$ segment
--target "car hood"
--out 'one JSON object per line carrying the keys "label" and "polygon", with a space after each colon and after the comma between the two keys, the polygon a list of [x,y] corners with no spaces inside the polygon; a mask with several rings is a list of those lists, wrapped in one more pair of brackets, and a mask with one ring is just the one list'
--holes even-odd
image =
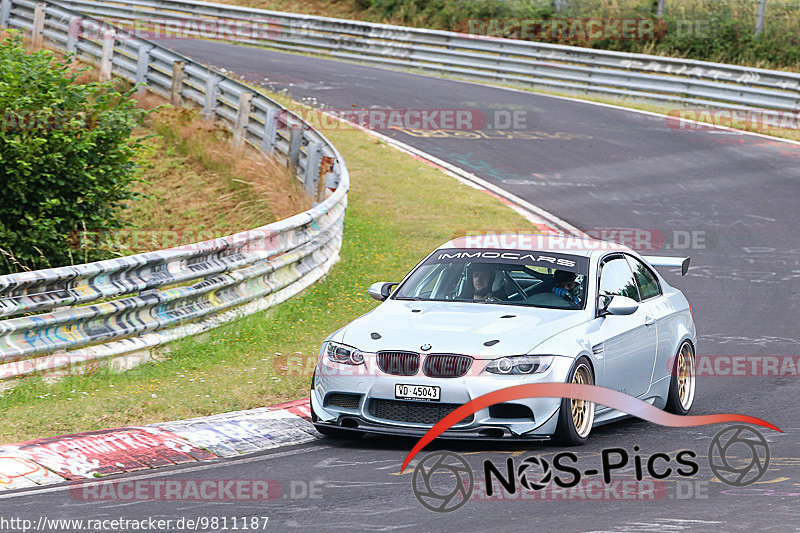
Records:
{"label": "car hood", "polygon": [[431,344],[430,353],[447,353],[464,354],[482,358],[489,358],[510,355],[525,354],[553,335],[586,321],[585,311],[551,309],[479,303],[433,302],[388,300],[371,312],[355,320],[342,330],[341,342],[368,352],[383,350],[398,350],[420,352],[423,344]]}

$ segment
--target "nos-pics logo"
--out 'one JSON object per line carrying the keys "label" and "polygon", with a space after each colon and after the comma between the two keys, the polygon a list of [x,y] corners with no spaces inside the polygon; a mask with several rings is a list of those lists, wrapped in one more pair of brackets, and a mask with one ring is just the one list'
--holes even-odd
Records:
{"label": "nos-pics logo", "polygon": [[[429,510],[443,513],[453,511],[463,506],[472,497],[474,486],[474,474],[470,465],[460,456],[452,452],[442,450],[430,453],[423,457],[415,467],[412,478],[413,492],[420,503]],[[734,425],[720,431],[712,439],[708,452],[709,466],[718,480],[726,484],[738,487],[746,486],[756,482],[766,473],[770,458],[768,443],[761,433],[745,425]],[[546,460],[533,456],[523,460],[516,469],[517,479],[521,487],[527,490],[541,490],[547,487],[554,477],[552,468]]]}

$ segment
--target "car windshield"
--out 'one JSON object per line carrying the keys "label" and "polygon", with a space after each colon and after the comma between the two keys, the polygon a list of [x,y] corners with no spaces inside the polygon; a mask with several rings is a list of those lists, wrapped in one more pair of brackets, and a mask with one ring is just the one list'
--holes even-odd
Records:
{"label": "car windshield", "polygon": [[562,309],[581,309],[585,306],[588,265],[588,257],[537,251],[506,250],[442,249],[437,251],[416,268],[409,278],[394,293],[393,298],[398,300],[453,301],[491,303]]}

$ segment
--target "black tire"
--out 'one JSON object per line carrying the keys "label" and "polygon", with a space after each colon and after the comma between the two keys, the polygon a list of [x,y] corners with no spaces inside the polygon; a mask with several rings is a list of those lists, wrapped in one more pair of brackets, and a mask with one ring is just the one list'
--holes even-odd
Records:
{"label": "black tire", "polygon": [[[694,348],[690,341],[684,341],[678,350],[672,368],[668,397],[664,410],[668,412],[679,415],[686,415],[691,408],[694,398],[696,385],[695,368],[695,353]],[[688,360],[684,359],[682,362],[682,358],[688,357]],[[683,379],[683,387],[681,385]]]}
{"label": "black tire", "polygon": [[[594,418],[595,404],[567,398],[562,398],[559,411],[557,427],[553,437],[553,443],[563,446],[577,446],[582,445],[588,440]],[[581,357],[574,364],[568,376],[567,383],[577,383],[594,384],[594,376],[592,368],[587,358]],[[576,418],[573,414],[573,402],[584,402],[575,406],[583,410],[583,417],[580,429],[576,427]]]}

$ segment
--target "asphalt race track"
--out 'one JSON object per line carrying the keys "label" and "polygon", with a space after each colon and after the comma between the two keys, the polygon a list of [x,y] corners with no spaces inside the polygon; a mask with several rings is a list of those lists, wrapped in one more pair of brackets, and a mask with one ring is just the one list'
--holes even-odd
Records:
{"label": "asphalt race track", "polygon": [[[499,112],[515,111],[526,123],[513,138],[485,128],[481,135],[433,137],[393,130],[382,132],[471,172],[551,212],[581,229],[642,229],[663,245],[661,255],[692,255],[692,268],[684,279],[667,272],[668,280],[684,291],[692,304],[699,334],[698,356],[793,356],[796,363],[800,338],[800,235],[800,146],[722,130],[679,132],[660,117],[568,100],[321,59],[209,42],[182,40],[167,43],[179,52],[289,93],[295,99],[312,98],[329,108],[477,109],[496,122]],[[763,429],[771,450],[770,468],[757,484],[737,489],[714,480],[706,458],[711,438],[722,426],[680,429],[629,420],[596,429],[587,445],[576,450],[580,468],[599,467],[603,448],[638,446],[642,456],[688,449],[698,453],[699,472],[690,478],[667,477],[665,491],[654,501],[628,501],[614,497],[539,500],[473,501],[451,513],[434,513],[420,506],[411,489],[412,468],[400,476],[399,468],[414,440],[368,438],[352,444],[327,440],[188,471],[179,469],[153,472],[159,479],[273,479],[282,483],[283,497],[269,502],[89,502],[77,500],[65,491],[42,492],[3,500],[3,514],[71,518],[210,516],[269,516],[269,530],[482,531],[486,530],[625,531],[783,531],[800,529],[797,510],[800,499],[800,429],[797,404],[800,387],[796,368],[792,376],[700,377],[692,414],[741,413],[762,418],[785,430],[783,434]],[[482,477],[484,459],[502,466],[511,454],[519,461],[532,454],[550,457],[562,450],[546,445],[448,443],[429,448],[463,452],[478,477]],[[632,480],[633,463],[613,475]]]}

